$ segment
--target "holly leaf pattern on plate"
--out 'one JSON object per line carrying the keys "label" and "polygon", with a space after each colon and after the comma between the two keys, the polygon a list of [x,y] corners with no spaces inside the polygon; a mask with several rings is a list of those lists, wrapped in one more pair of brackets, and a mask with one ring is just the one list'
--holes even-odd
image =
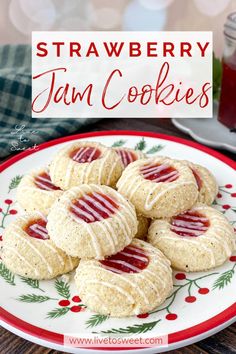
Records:
{"label": "holly leaf pattern on plate", "polygon": [[213,285],[213,290],[217,289],[218,288],[219,290],[222,289],[230,283],[233,277],[234,273],[234,269],[231,269],[221,274],[216,280]]}
{"label": "holly leaf pattern on plate", "polygon": [[157,152],[158,152],[164,148],[164,145],[156,145],[154,146],[145,153],[148,154],[153,154]]}
{"label": "holly leaf pattern on plate", "polygon": [[15,281],[15,277],[13,273],[1,262],[0,263],[0,275],[8,284],[12,285],[16,285],[14,279]]}
{"label": "holly leaf pattern on plate", "polygon": [[70,309],[69,307],[64,307],[60,308],[56,308],[53,310],[47,313],[47,318],[51,318],[52,319],[60,317],[66,314],[67,314]]}
{"label": "holly leaf pattern on plate", "polygon": [[146,147],[146,142],[144,138],[143,138],[136,144],[135,149],[136,150],[138,150],[143,151]]}
{"label": "holly leaf pattern on plate", "polygon": [[87,328],[92,327],[94,327],[102,323],[108,319],[109,317],[109,316],[97,314],[95,314],[91,316],[86,322]]}
{"label": "holly leaf pattern on plate", "polygon": [[59,295],[64,298],[69,299],[70,297],[70,287],[68,283],[62,280],[56,279],[55,283],[55,287]]}
{"label": "holly leaf pattern on plate", "polygon": [[40,303],[50,300],[51,298],[47,296],[38,295],[34,294],[24,294],[26,295],[22,295],[16,300],[29,303]]}
{"label": "holly leaf pattern on plate", "polygon": [[126,142],[126,140],[121,140],[123,139],[116,141],[112,144],[112,147],[119,147],[123,146]]}
{"label": "holly leaf pattern on plate", "polygon": [[9,186],[8,193],[13,189],[17,188],[23,176],[24,175],[16,175],[16,176],[12,178],[10,183]]}
{"label": "holly leaf pattern on plate", "polygon": [[[159,318],[159,320],[151,322],[139,324],[136,324],[132,326],[128,326],[123,328],[113,328],[109,330],[105,330],[98,333],[110,334],[114,334],[118,333],[125,334],[138,334],[145,333],[153,329],[161,320]],[[92,333],[96,333],[98,332],[94,332]]]}

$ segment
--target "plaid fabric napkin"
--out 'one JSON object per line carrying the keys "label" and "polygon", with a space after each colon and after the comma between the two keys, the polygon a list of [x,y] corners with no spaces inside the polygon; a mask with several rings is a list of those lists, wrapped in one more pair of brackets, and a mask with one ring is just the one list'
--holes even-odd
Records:
{"label": "plaid fabric napkin", "polygon": [[21,151],[27,148],[51,139],[76,133],[82,126],[93,123],[99,119],[87,118],[69,119],[41,118],[39,119],[31,118],[31,45],[5,45],[0,47],[0,158],[4,158],[11,154]]}

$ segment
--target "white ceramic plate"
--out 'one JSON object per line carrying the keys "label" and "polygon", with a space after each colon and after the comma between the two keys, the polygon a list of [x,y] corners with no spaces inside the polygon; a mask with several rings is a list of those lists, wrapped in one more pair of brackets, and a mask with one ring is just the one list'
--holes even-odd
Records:
{"label": "white ceramic plate", "polygon": [[[235,321],[236,309],[235,298],[236,290],[236,253],[223,266],[208,272],[185,274],[181,272],[174,272],[174,291],[162,306],[150,314],[128,318],[107,318],[91,312],[82,306],[73,282],[73,276],[63,277],[49,281],[34,281],[14,275],[0,263],[0,287],[1,291],[0,304],[0,314],[2,326],[24,338],[42,345],[59,350],[80,353],[86,349],[72,348],[63,345],[63,334],[73,333],[79,336],[99,335],[114,336],[112,335],[144,336],[153,337],[161,335],[168,335],[169,343],[168,347],[140,349],[134,347],[125,348],[131,353],[155,353],[173,349],[193,343],[215,333]],[[60,139],[41,145],[37,152],[25,151],[2,164],[0,180],[1,202],[0,226],[2,232],[5,226],[17,216],[17,206],[15,202],[16,187],[21,176],[34,168],[47,164],[54,153],[64,145],[79,139],[98,141],[108,146],[117,145],[140,149],[150,155],[161,154],[180,159],[187,159],[201,164],[209,168],[215,175],[220,187],[220,193],[216,201],[215,207],[225,213],[232,224],[236,224],[236,164],[222,155],[201,145],[177,138],[149,133],[122,131],[102,132],[84,134]],[[110,351],[125,352],[123,348],[110,348]],[[96,348],[93,353],[105,352],[102,348]]]}
{"label": "white ceramic plate", "polygon": [[230,129],[223,125],[217,120],[217,115],[218,105],[215,101],[214,106],[214,113],[213,118],[198,118],[178,119],[176,118],[172,119],[173,124],[179,129],[184,132],[190,135],[192,138],[201,143],[213,147],[223,149],[236,153],[236,132],[230,132]]}

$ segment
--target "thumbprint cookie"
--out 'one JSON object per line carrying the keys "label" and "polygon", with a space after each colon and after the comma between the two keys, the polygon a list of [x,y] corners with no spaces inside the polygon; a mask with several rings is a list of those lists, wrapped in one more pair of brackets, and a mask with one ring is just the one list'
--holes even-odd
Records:
{"label": "thumbprint cookie", "polygon": [[198,189],[196,181],[190,168],[182,162],[165,157],[154,157],[156,158],[138,160],[127,166],[117,184],[118,191],[131,201],[138,212],[147,217],[155,218],[170,217],[191,208],[198,198]]}
{"label": "thumbprint cookie", "polygon": [[58,202],[54,204],[48,216],[48,221],[47,228],[53,241],[59,247],[71,256],[76,256],[80,258],[91,258],[102,259],[106,256],[114,254],[125,247],[131,242],[137,231],[137,227],[138,223],[134,206],[116,191],[110,187],[90,184],[92,185],[82,185],[71,189],[65,192]]}
{"label": "thumbprint cookie", "polygon": [[235,234],[233,228],[223,214],[211,207],[199,203],[190,210],[186,212],[167,220],[157,220],[153,221],[149,229],[148,236],[148,242],[162,251],[171,262],[173,267],[179,270],[190,271],[204,271],[219,266],[225,262],[235,248]]}
{"label": "thumbprint cookie", "polygon": [[146,155],[139,150],[129,149],[131,148],[120,147],[116,147],[118,148],[114,148],[114,149],[120,157],[124,168],[125,168],[131,163],[139,159],[147,158],[146,157]]}
{"label": "thumbprint cookie", "polygon": [[186,162],[189,167],[190,167],[195,178],[198,186],[199,194],[198,201],[205,204],[210,205],[213,203],[218,192],[218,186],[215,178],[211,172],[206,168],[200,165],[187,161],[182,162]]}
{"label": "thumbprint cookie", "polygon": [[141,239],[145,239],[147,236],[148,230],[150,223],[150,219],[147,218],[140,214],[137,214],[138,226],[138,230],[135,236],[135,238]]}
{"label": "thumbprint cookie", "polygon": [[60,188],[53,184],[46,168],[39,168],[41,169],[34,170],[30,173],[25,175],[22,179],[17,189],[17,200],[21,207],[27,212],[39,211],[44,214],[47,215],[53,203],[61,196],[63,192]]}
{"label": "thumbprint cookie", "polygon": [[103,260],[81,260],[81,261],[76,271],[75,282],[82,300],[85,305],[91,310],[104,315],[108,315],[118,317],[130,316],[145,313],[152,310],[164,302],[170,293],[173,287],[172,272],[169,261],[160,251],[149,244],[141,240],[134,239],[131,244],[118,253]]}
{"label": "thumbprint cookie", "polygon": [[3,262],[9,270],[16,274],[34,279],[51,279],[57,276],[68,272],[72,270],[79,264],[79,258],[73,258],[67,255],[53,243],[46,228],[47,220],[44,215],[38,212],[29,213],[19,217],[6,228],[3,234],[3,239],[1,243],[1,256]]}
{"label": "thumbprint cookie", "polygon": [[67,190],[73,187],[83,184],[89,184],[94,183],[94,184],[114,186],[122,173],[123,167],[121,160],[114,150],[98,143],[92,142],[76,142],[65,147],[56,154],[50,165],[50,174],[52,181],[62,189]]}

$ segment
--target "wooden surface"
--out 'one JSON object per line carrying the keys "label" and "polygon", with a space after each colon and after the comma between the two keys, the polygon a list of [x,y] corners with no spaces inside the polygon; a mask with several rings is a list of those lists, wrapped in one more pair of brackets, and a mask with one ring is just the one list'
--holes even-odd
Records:
{"label": "wooden surface", "polygon": [[[177,130],[173,125],[169,119],[105,119],[91,126],[85,127],[81,132],[105,130],[135,130],[156,132],[181,137],[192,140],[189,136]],[[167,353],[178,354],[204,354],[208,353],[213,354],[227,354],[236,353],[236,323],[213,336],[210,337],[197,343],[178,350],[174,350]],[[17,336],[2,328],[0,330],[0,354],[55,354],[60,352],[36,345]],[[221,150],[220,152],[235,160],[235,154],[234,154]]]}

